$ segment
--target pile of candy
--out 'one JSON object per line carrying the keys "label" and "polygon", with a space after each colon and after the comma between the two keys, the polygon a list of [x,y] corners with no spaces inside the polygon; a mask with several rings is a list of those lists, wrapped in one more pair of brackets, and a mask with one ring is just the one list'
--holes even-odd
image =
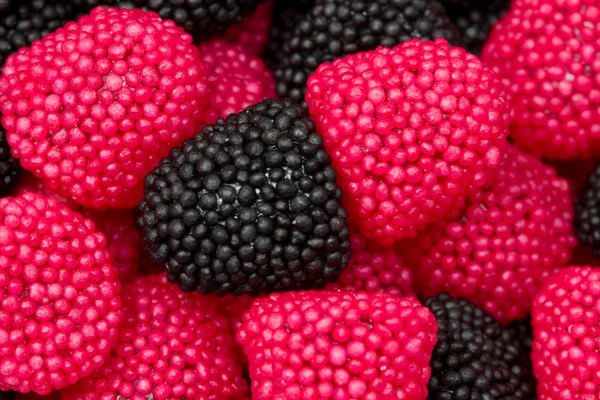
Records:
{"label": "pile of candy", "polygon": [[600,2],[591,0],[0,0],[0,399],[123,400],[585,400],[600,399],[600,217]]}

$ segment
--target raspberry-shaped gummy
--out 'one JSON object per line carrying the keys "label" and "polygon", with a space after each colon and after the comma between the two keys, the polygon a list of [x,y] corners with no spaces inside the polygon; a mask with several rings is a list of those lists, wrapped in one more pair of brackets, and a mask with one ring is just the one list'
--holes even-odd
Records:
{"label": "raspberry-shaped gummy", "polygon": [[493,73],[474,56],[442,39],[433,42],[414,39],[391,49],[384,48],[345,57],[319,67],[309,80],[307,98],[308,107],[339,175],[338,182],[344,191],[344,201],[350,220],[359,226],[364,237],[384,243],[413,236],[428,223],[440,221],[447,213],[461,208],[469,191],[483,186],[489,179],[490,172],[501,160],[505,145],[510,110],[501,85]]}
{"label": "raspberry-shaped gummy", "polygon": [[178,283],[182,290],[235,295],[298,289],[321,288],[327,283],[336,281],[348,262],[350,245],[345,211],[341,204],[341,190],[335,183],[336,175],[313,123],[301,107],[286,100],[269,99],[218,121],[172,151],[146,179],[145,199],[140,206],[145,245],[154,260],[165,265],[170,282]]}
{"label": "raspberry-shaped gummy", "polygon": [[436,0],[412,0],[408,1],[386,0],[323,0],[316,3],[295,27],[293,31],[282,45],[273,68],[278,94],[283,97],[288,97],[299,103],[305,101],[306,81],[321,63],[330,62],[337,58],[356,53],[375,49],[379,46],[391,47],[416,37],[427,39],[445,38],[454,43],[458,43],[458,31],[449,20],[443,6]]}
{"label": "raspberry-shaped gummy", "polygon": [[592,251],[595,256],[600,256],[600,164],[597,164],[588,177],[584,187],[580,192],[576,206],[575,219],[576,232],[580,242],[591,247]]}
{"label": "raspberry-shaped gummy", "polygon": [[576,399],[587,400],[600,398],[600,388],[597,378],[600,373],[600,352],[597,345],[597,339],[600,334],[598,303],[600,299],[600,269],[585,267],[570,267],[551,277],[537,295],[532,308],[533,342],[532,358],[535,377],[538,382],[537,389],[540,400]]}
{"label": "raspberry-shaped gummy", "polygon": [[249,359],[253,399],[350,399],[384,400],[389,399],[426,399],[430,371],[429,362],[436,339],[437,325],[432,314],[415,300],[381,293],[320,292],[311,291],[274,294],[264,299],[255,300],[250,309],[244,316],[244,322],[237,336]]}
{"label": "raspberry-shaped gummy", "polygon": [[535,381],[532,374],[529,353],[523,337],[519,335],[520,328],[503,328],[491,315],[467,300],[453,298],[444,293],[426,300],[425,305],[434,315],[439,326],[437,343],[434,348],[430,363],[431,367],[431,377],[428,387],[428,400],[459,400],[482,399],[507,400],[535,400]]}
{"label": "raspberry-shaped gummy", "polygon": [[453,219],[429,227],[420,234],[417,239],[406,246],[415,278],[415,289],[420,296],[429,297],[441,292],[447,292],[453,296],[467,299],[486,310],[499,321],[504,324],[516,319],[523,319],[530,311],[532,300],[546,278],[568,263],[576,241],[572,227],[573,211],[569,188],[566,181],[558,177],[553,169],[511,145],[497,170],[497,176],[494,182],[469,198],[466,209]]}
{"label": "raspberry-shaped gummy", "polygon": [[482,59],[497,72],[508,92],[515,111],[511,124],[511,137],[515,144],[530,153],[550,159],[567,160],[600,156],[600,58],[596,56],[600,49],[600,6],[596,0],[515,0],[509,12],[495,25],[482,52]]}
{"label": "raspberry-shaped gummy", "polygon": [[[21,47],[29,46],[36,40],[40,39],[47,34],[54,31],[75,18],[75,12],[73,7],[69,1],[53,0],[27,0],[18,5],[14,5],[9,9],[0,15],[0,70],[9,55],[16,52]],[[2,1],[0,1],[0,10],[2,7]]]}
{"label": "raspberry-shaped gummy", "polygon": [[239,44],[247,54],[254,56],[260,56],[267,45],[269,38],[269,32],[273,18],[274,0],[268,0],[256,8],[255,12],[245,17],[240,24],[231,26],[223,36],[227,41]]}
{"label": "raspberry-shaped gummy", "polygon": [[204,120],[205,124],[213,124],[220,118],[226,118],[229,114],[241,112],[245,108],[269,98],[276,97],[274,80],[271,72],[260,58],[246,53],[241,45],[230,43],[220,39],[202,43],[199,47],[202,60],[207,68],[209,98],[207,107],[205,111]]}
{"label": "raspberry-shaped gummy", "polygon": [[76,382],[104,363],[115,343],[122,316],[120,285],[116,268],[111,264],[104,235],[96,231],[91,221],[72,211],[53,196],[47,197],[32,192],[20,196],[0,198],[0,281],[2,304],[0,311],[0,389],[47,394],[53,389],[61,389]]}
{"label": "raspberry-shaped gummy", "polygon": [[75,23],[71,23],[9,57],[3,69],[3,79],[7,82],[6,101],[2,102],[2,123],[7,131],[7,138],[15,157],[19,158],[22,166],[44,180],[52,189],[84,206],[94,208],[126,208],[135,206],[143,195],[143,178],[174,145],[193,135],[200,126],[207,93],[205,71],[191,37],[171,21],[163,21],[153,12],[98,7]]}
{"label": "raspberry-shaped gummy", "polygon": [[243,378],[242,367],[237,360],[234,349],[235,339],[231,333],[228,321],[219,311],[217,298],[183,293],[168,282],[163,274],[137,278],[123,287],[124,321],[116,349],[112,352],[110,361],[76,385],[63,391],[63,400],[131,399],[136,400],[152,399],[235,400],[243,398],[247,391],[247,384]]}
{"label": "raspberry-shaped gummy", "polygon": [[338,282],[326,285],[325,290],[329,291],[380,292],[401,296],[413,296],[414,294],[411,269],[406,265],[401,256],[401,252],[397,248],[380,246],[373,242],[366,239],[355,229],[350,229],[351,257]]}
{"label": "raspberry-shaped gummy", "polygon": [[511,0],[497,0],[481,1],[477,0],[472,4],[448,4],[446,8],[450,19],[457,26],[461,33],[461,36],[465,49],[474,54],[479,54],[488,36],[491,29],[498,20],[508,11]]}
{"label": "raspberry-shaped gummy", "polygon": [[19,164],[19,161],[12,156],[9,145],[6,138],[6,130],[0,125],[0,196],[5,195],[11,191],[11,190],[16,184],[21,174],[21,168]]}

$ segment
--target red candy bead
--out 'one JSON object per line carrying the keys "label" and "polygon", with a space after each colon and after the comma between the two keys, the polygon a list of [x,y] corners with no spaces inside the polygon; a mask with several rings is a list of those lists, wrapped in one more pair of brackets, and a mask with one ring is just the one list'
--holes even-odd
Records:
{"label": "red candy bead", "polygon": [[225,118],[232,113],[237,113],[250,106],[269,98],[276,98],[275,82],[271,72],[259,57],[248,55],[240,45],[229,43],[220,39],[203,43],[199,46],[202,60],[208,69],[209,104],[205,112],[204,121],[206,125],[212,125],[220,118]]}
{"label": "red candy bead", "polygon": [[240,24],[231,26],[225,33],[223,38],[230,42],[239,44],[248,55],[255,56],[261,56],[269,40],[269,32],[273,16],[274,0],[267,0],[256,8],[255,12],[245,17]]}
{"label": "red candy bead", "polygon": [[398,249],[391,247],[382,247],[373,242],[366,239],[355,229],[351,229],[350,239],[352,256],[338,282],[326,286],[325,291],[378,292],[384,292],[389,294],[407,297],[414,296],[412,273],[411,269],[405,264]]}
{"label": "red candy bead", "polygon": [[47,197],[33,193],[0,199],[0,340],[0,390],[34,391],[43,395],[73,384],[104,363],[115,344],[123,314],[119,294],[121,289],[116,268],[109,263],[110,256],[106,249],[106,238],[95,230],[91,221],[72,211],[53,196]]}
{"label": "red candy bead", "polygon": [[600,56],[600,6],[597,0],[514,0],[509,12],[495,25],[482,52],[481,59],[497,72],[507,90],[514,109],[514,117],[511,123],[511,137],[516,145],[528,152],[548,159],[567,160],[596,157],[600,156]]}
{"label": "red candy bead", "polygon": [[169,20],[162,21],[154,12],[99,7],[77,21],[70,23],[9,57],[2,71],[6,86],[2,105],[2,123],[7,130],[7,139],[14,155],[19,158],[22,166],[44,180],[50,188],[86,207],[101,209],[108,208],[130,208],[136,206],[143,196],[143,178],[173,146],[194,135],[199,130],[207,93],[205,69],[192,42],[192,37]]}
{"label": "red candy bead", "polygon": [[539,400],[579,399],[584,400],[594,400],[600,398],[600,352],[598,348],[598,338],[600,334],[600,269],[587,267],[572,267],[563,270],[549,279],[537,295],[532,307],[533,343],[532,358],[535,376],[538,382],[537,390]]}
{"label": "red candy bead", "polygon": [[428,223],[439,221],[449,212],[462,208],[466,193],[482,186],[488,181],[490,171],[498,165],[504,151],[510,112],[501,84],[492,72],[473,55],[440,39],[433,42],[414,39],[390,49],[384,48],[348,56],[320,66],[309,79],[306,99],[311,117],[315,120],[338,174],[338,182],[345,192],[343,198],[351,221],[360,226],[362,235],[386,245],[405,237],[412,237]]}
{"label": "red candy bead", "polygon": [[573,211],[568,183],[557,176],[553,169],[511,145],[497,170],[497,177],[494,183],[486,186],[484,190],[471,196],[466,209],[453,219],[428,228],[405,246],[415,275],[415,288],[418,294],[426,298],[442,292],[469,300],[484,309],[502,323],[525,318],[530,311],[533,298],[542,285],[545,279],[569,262],[576,241],[572,227]]}
{"label": "red candy bead", "polygon": [[242,344],[249,359],[253,400],[326,399],[347,400],[422,399],[427,398],[427,384],[431,372],[429,362],[437,337],[437,324],[432,314],[415,300],[379,293],[342,293],[309,291],[276,294],[255,301],[244,317],[244,322],[238,333],[238,341]]}
{"label": "red candy bead", "polygon": [[63,400],[89,400],[118,399],[145,400],[149,399],[162,400],[168,399],[235,400],[245,398],[247,385],[242,376],[242,368],[236,358],[234,347],[235,341],[226,318],[220,312],[217,297],[184,293],[175,286],[167,282],[165,275],[152,275],[138,278],[123,288],[123,299],[125,318],[116,349],[112,354],[112,359],[93,374],[76,385],[63,391]]}

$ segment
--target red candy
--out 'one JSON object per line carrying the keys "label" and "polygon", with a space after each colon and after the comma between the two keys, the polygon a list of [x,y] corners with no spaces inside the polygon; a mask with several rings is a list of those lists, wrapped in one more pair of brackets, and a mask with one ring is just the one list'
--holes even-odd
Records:
{"label": "red candy", "polygon": [[501,85],[493,73],[473,55],[440,39],[433,42],[415,39],[403,43],[392,49],[382,48],[337,59],[331,64],[322,64],[309,79],[306,99],[311,117],[315,121],[338,173],[338,182],[344,191],[343,197],[351,221],[360,226],[363,236],[388,245],[398,239],[412,237],[428,223],[439,221],[448,213],[462,207],[467,193],[483,186],[488,180],[491,171],[501,160],[505,145],[510,111]]}
{"label": "red candy", "polygon": [[529,312],[533,298],[547,277],[568,263],[576,241],[572,227],[573,215],[569,186],[565,180],[557,177],[555,170],[511,145],[498,168],[496,181],[471,197],[465,210],[449,222],[437,224],[427,229],[413,242],[408,243],[406,253],[410,255],[415,276],[415,288],[418,294],[426,298],[442,292],[469,300],[484,309],[502,323],[525,318]]}
{"label": "red candy", "polygon": [[532,321],[534,337],[532,358],[535,376],[538,382],[538,399],[543,400],[573,399],[594,400],[600,398],[599,378],[600,374],[600,354],[597,343],[600,332],[600,311],[598,306],[600,299],[600,270],[588,267],[572,267],[563,270],[548,280],[544,287],[537,295],[532,308]]}
{"label": "red candy", "polygon": [[104,363],[115,344],[123,314],[119,294],[121,289],[116,268],[109,263],[110,256],[106,249],[106,239],[103,234],[96,232],[91,221],[72,211],[53,196],[47,197],[31,192],[20,196],[0,198],[0,301],[0,390],[34,391],[41,394],[48,394],[54,389],[61,389],[76,382]]}
{"label": "red candy", "polygon": [[404,263],[398,250],[390,247],[382,247],[366,239],[355,230],[351,230],[350,242],[352,255],[349,263],[344,270],[338,282],[326,285],[325,290],[329,291],[376,292],[382,292],[405,297],[414,295],[412,275],[411,269]]}
{"label": "red candy", "polygon": [[232,44],[222,40],[213,40],[200,45],[201,58],[208,70],[209,105],[205,112],[204,121],[207,125],[213,124],[220,118],[226,118],[229,114],[239,112],[249,106],[257,103],[267,98],[275,98],[275,83],[271,72],[259,57],[248,55],[240,45]]}
{"label": "red candy", "polygon": [[244,322],[238,333],[238,341],[242,344],[249,359],[253,399],[258,400],[320,399],[359,400],[408,399],[425,399],[427,395],[427,383],[430,377],[429,361],[437,338],[437,324],[432,314],[415,300],[379,293],[341,293],[312,291],[275,294],[256,300],[244,317]]}
{"label": "red candy", "polygon": [[63,391],[63,400],[98,400],[102,399],[161,400],[170,399],[235,400],[243,398],[247,391],[247,385],[242,376],[242,367],[235,358],[234,341],[227,319],[219,312],[218,298],[184,293],[166,280],[165,275],[153,275],[139,278],[123,287],[123,303],[125,307],[125,318],[116,350],[112,354],[111,360],[96,372],[73,387]]}
{"label": "red candy", "polygon": [[600,6],[597,0],[515,0],[510,10],[493,29],[481,55],[483,61],[496,71],[507,89],[515,112],[511,125],[511,137],[515,144],[530,153],[550,159],[567,160],[600,156],[600,56]]}
{"label": "red candy", "polygon": [[89,208],[128,208],[136,206],[143,196],[143,178],[171,148],[199,131],[207,94],[205,70],[190,36],[171,21],[163,21],[153,12],[98,7],[75,23],[70,23],[9,57],[2,71],[7,84],[5,95],[7,99],[1,103],[2,119],[13,154],[20,159],[22,166],[44,180],[51,189]]}
{"label": "red candy", "polygon": [[274,0],[268,0],[258,6],[255,12],[245,17],[241,23],[230,27],[224,35],[223,38],[230,42],[239,44],[248,55],[256,56],[260,56],[263,52],[267,44],[269,37],[269,32],[273,16]]}

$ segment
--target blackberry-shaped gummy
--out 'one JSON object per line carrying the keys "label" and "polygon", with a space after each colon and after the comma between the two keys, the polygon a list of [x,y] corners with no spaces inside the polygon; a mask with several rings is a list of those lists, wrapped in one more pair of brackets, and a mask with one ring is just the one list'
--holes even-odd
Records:
{"label": "blackberry-shaped gummy", "polygon": [[462,3],[448,5],[447,10],[450,20],[455,23],[461,33],[464,46],[468,51],[474,54],[479,54],[484,44],[493,25],[508,11],[510,4],[510,0],[489,0],[470,5],[460,4]]}
{"label": "blackberry-shaped gummy", "polygon": [[438,340],[435,346],[430,363],[431,367],[431,377],[428,387],[430,400],[459,400],[482,399],[508,400],[535,399],[535,384],[527,356],[528,352],[516,330],[509,328],[504,328],[487,313],[467,300],[451,298],[448,294],[443,293],[426,300],[425,305],[434,315],[438,324]]}
{"label": "blackberry-shaped gummy", "polygon": [[[0,69],[4,64],[6,58],[20,48],[31,45],[35,40],[39,40],[45,35],[57,29],[70,20],[74,19],[73,8],[69,1],[53,0],[28,0],[17,6],[13,6],[7,11],[0,15]],[[0,1],[0,11],[2,8],[2,1]]]}
{"label": "blackberry-shaped gummy", "polygon": [[291,38],[297,25],[303,20],[310,10],[310,7],[304,4],[293,3],[288,1],[285,2],[281,1],[275,3],[274,16],[272,24],[269,32],[269,36],[264,55],[265,62],[272,69],[277,66],[280,60],[283,45]]}
{"label": "blackberry-shaped gummy", "polygon": [[591,247],[592,251],[595,256],[600,256],[600,162],[589,175],[585,185],[581,191],[576,205],[575,216],[575,222],[576,232],[580,242]]}
{"label": "blackberry-shaped gummy", "polygon": [[19,177],[21,169],[18,161],[11,154],[10,149],[6,137],[6,132],[4,128],[0,126],[0,195],[5,195],[13,188]]}
{"label": "blackberry-shaped gummy", "polygon": [[341,189],[335,184],[336,175],[313,123],[300,106],[289,101],[268,99],[205,128],[192,139],[185,141],[180,148],[175,148],[145,180],[145,197],[140,206],[143,215],[139,219],[145,235],[145,245],[155,261],[164,263],[169,280],[185,291],[236,295],[323,287],[326,283],[336,281],[349,259],[349,233],[345,222],[346,212],[341,203]]}
{"label": "blackberry-shaped gummy", "polygon": [[436,0],[416,0],[408,1],[386,0],[369,1],[359,0],[324,0],[318,2],[300,22],[282,46],[279,59],[273,70],[277,86],[277,91],[280,96],[290,98],[296,102],[303,102],[308,77],[322,63],[332,61],[343,56],[363,51],[372,50],[380,46],[392,47],[409,39],[417,37],[427,40],[443,37],[454,43],[458,43],[458,32],[449,19],[443,6]]}

